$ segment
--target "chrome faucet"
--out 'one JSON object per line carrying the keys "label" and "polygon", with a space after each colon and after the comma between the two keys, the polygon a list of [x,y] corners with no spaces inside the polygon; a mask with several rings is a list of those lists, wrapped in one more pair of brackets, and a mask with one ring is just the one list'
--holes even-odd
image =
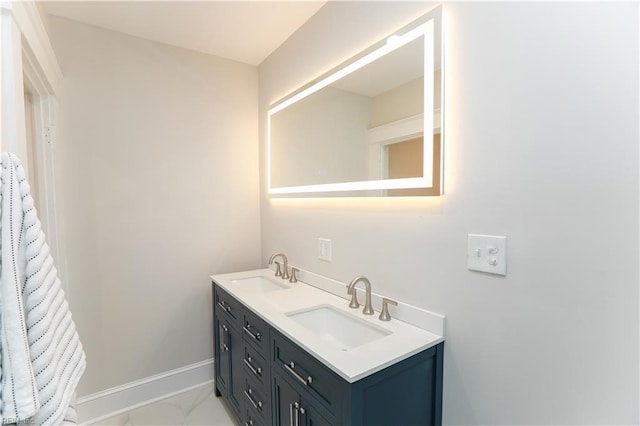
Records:
{"label": "chrome faucet", "polygon": [[365,284],[365,289],[366,299],[364,308],[362,312],[366,315],[371,315],[375,312],[372,307],[371,294],[371,286],[370,282],[366,277],[362,276],[357,276],[348,284],[347,289],[347,293],[353,296],[349,305],[350,308],[357,308],[360,306],[357,300],[356,291],[355,285],[361,281]]}
{"label": "chrome faucet", "polygon": [[288,265],[288,261],[286,256],[284,253],[278,252],[274,252],[270,257],[268,261],[269,265],[273,264],[274,261],[276,257],[280,256],[282,258],[283,262],[283,270],[284,270],[281,275],[279,275],[276,270],[276,276],[281,276],[283,280],[284,279],[289,279]]}

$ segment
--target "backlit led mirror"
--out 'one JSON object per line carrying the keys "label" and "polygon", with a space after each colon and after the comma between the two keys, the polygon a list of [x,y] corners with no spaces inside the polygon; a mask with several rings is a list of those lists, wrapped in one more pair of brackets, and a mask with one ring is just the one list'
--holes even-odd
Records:
{"label": "backlit led mirror", "polygon": [[442,191],[443,93],[442,86],[442,10],[438,7],[408,26],[401,29],[339,67],[293,93],[270,107],[267,119],[267,180],[269,196],[299,197],[354,196],[403,196],[440,195]]}

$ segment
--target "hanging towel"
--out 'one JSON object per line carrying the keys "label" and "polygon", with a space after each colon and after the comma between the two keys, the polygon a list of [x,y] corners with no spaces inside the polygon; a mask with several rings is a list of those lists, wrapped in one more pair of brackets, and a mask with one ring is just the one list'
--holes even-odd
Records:
{"label": "hanging towel", "polygon": [[1,153],[0,198],[0,411],[3,424],[21,422],[42,425],[55,425],[70,421],[76,422],[72,399],[78,382],[86,366],[85,356],[40,223],[38,219],[23,167],[17,157],[10,153]]}

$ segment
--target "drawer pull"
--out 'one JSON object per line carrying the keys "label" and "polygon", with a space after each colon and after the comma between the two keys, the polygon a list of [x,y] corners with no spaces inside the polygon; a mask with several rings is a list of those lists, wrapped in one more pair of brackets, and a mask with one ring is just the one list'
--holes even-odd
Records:
{"label": "drawer pull", "polygon": [[246,366],[250,369],[253,374],[257,376],[261,376],[262,370],[260,367],[256,368],[250,363],[250,356],[249,359],[244,359],[244,362]]}
{"label": "drawer pull", "polygon": [[255,401],[251,395],[251,389],[248,389],[250,390],[244,392],[245,396],[254,407],[257,410],[261,410],[263,405],[261,401],[255,402]]}
{"label": "drawer pull", "polygon": [[232,311],[231,310],[231,306],[227,306],[224,301],[218,301],[217,304],[224,310],[228,312]]}
{"label": "drawer pull", "polygon": [[243,330],[251,337],[255,340],[259,341],[261,338],[261,333],[258,332],[254,334],[250,329],[251,326],[248,322],[246,326],[243,326]]}
{"label": "drawer pull", "polygon": [[295,366],[296,365],[292,362],[288,363],[290,364],[284,363],[283,364],[284,368],[291,374],[299,381],[306,386],[307,386],[312,383],[312,377],[308,375],[307,379],[306,379],[301,376],[294,370]]}

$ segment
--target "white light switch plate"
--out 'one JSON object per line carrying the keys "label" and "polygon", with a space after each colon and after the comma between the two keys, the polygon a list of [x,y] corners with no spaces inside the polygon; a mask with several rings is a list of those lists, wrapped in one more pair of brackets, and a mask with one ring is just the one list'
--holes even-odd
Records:
{"label": "white light switch plate", "polygon": [[320,238],[317,239],[318,247],[318,259],[326,261],[331,263],[332,257],[332,241],[328,239]]}
{"label": "white light switch plate", "polygon": [[501,275],[506,275],[506,244],[507,238],[504,236],[496,236],[468,234],[468,269],[478,271]]}

